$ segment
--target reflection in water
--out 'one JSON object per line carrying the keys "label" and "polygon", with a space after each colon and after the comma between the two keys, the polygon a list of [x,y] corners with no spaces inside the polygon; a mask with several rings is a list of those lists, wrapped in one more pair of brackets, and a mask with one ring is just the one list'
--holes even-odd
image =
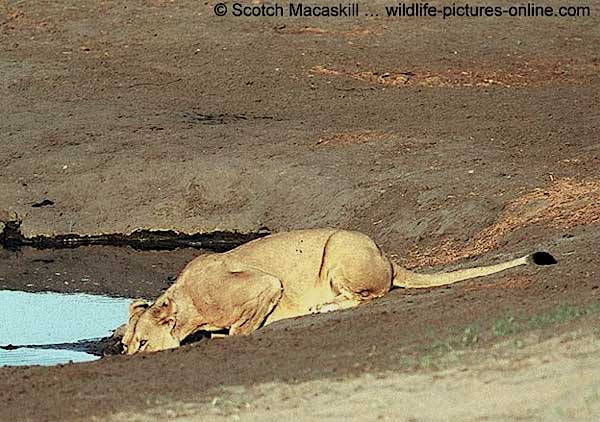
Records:
{"label": "reflection in water", "polygon": [[[0,291],[0,346],[13,345],[45,345],[61,343],[70,343],[85,339],[98,338],[110,335],[113,329],[126,322],[129,299],[82,294],[32,293],[13,291]],[[38,364],[49,365],[71,361],[76,362],[96,359],[96,357],[83,352],[71,350],[28,347],[11,350],[0,350],[0,366],[9,365],[25,365]]]}

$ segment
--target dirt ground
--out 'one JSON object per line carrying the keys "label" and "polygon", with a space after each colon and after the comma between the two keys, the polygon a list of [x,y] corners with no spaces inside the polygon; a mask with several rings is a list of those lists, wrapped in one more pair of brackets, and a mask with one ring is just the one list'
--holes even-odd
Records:
{"label": "dirt ground", "polygon": [[210,401],[182,402],[167,399],[147,412],[124,412],[115,414],[110,421],[152,421],[175,420],[180,422],[195,421],[201,414],[205,420],[222,421],[240,420],[251,421],[280,421],[285,419],[314,421],[329,420],[358,421],[370,420],[391,421],[403,420],[416,421],[447,420],[451,421],[480,420],[490,421],[545,420],[591,421],[600,413],[600,386],[597,375],[599,345],[598,338],[565,336],[515,350],[504,344],[488,356],[460,355],[461,363],[449,369],[432,372],[422,371],[411,374],[392,372],[362,375],[355,378],[340,380],[315,380],[291,385],[274,382],[252,386],[222,388]]}
{"label": "dirt ground", "polygon": [[[504,420],[519,416],[526,420],[588,420],[598,413],[598,362],[600,197],[600,1],[590,0],[591,18],[426,18],[216,18],[209,1],[54,2],[0,1],[0,220],[22,219],[24,235],[129,233],[142,228],[204,233],[218,230],[248,232],[329,226],[362,230],[409,268],[451,268],[495,262],[539,249],[552,251],[559,266],[519,269],[445,288],[420,291],[396,290],[383,299],[356,309],[278,322],[248,337],[206,341],[150,356],[108,357],[97,362],[53,367],[0,368],[0,420],[121,420],[125,418],[233,418],[269,420],[279,414],[343,419],[348,407],[330,404],[343,396],[376,407],[366,418],[401,420]],[[0,252],[0,288],[23,290],[81,291],[154,298],[197,251],[148,252],[92,247],[77,250]],[[507,414],[473,404],[485,399],[485,394],[505,398]],[[389,3],[374,1],[361,7],[374,14]],[[514,391],[541,405],[519,406]],[[578,383],[585,401],[566,393]],[[502,366],[487,356],[503,349]],[[390,406],[388,399],[395,395],[406,404]],[[556,396],[564,401],[548,410]]]}

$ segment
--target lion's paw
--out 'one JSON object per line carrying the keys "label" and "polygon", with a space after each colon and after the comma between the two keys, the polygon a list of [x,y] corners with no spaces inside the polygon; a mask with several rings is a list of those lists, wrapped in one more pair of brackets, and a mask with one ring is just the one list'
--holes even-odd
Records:
{"label": "lion's paw", "polygon": [[339,309],[339,307],[334,303],[331,303],[327,304],[321,305],[317,307],[317,313],[326,313],[334,311]]}

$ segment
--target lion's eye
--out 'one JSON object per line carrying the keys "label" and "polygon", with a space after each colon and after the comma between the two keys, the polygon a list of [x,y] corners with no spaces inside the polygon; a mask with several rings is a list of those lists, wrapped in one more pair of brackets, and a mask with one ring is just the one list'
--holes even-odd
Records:
{"label": "lion's eye", "polygon": [[140,347],[144,347],[147,343],[147,340],[140,340]]}

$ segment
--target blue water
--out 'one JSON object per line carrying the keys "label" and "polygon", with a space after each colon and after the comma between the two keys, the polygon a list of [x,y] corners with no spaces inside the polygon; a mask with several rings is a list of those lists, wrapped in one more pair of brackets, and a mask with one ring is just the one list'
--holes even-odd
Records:
{"label": "blue water", "polygon": [[[127,321],[129,299],[82,294],[33,293],[1,290],[0,295],[0,346],[13,345],[45,345],[63,343],[73,343],[81,340],[105,337],[111,334],[112,330]],[[87,361],[97,359],[97,356],[72,350],[60,350],[44,348],[27,347],[10,350],[0,349],[0,366],[13,365],[52,365],[62,363]]]}
{"label": "blue water", "polygon": [[0,349],[0,366],[44,365],[44,366],[61,364],[69,362],[85,362],[98,359],[99,357],[88,353],[68,350],[29,348],[21,348],[13,350],[4,350]]}

